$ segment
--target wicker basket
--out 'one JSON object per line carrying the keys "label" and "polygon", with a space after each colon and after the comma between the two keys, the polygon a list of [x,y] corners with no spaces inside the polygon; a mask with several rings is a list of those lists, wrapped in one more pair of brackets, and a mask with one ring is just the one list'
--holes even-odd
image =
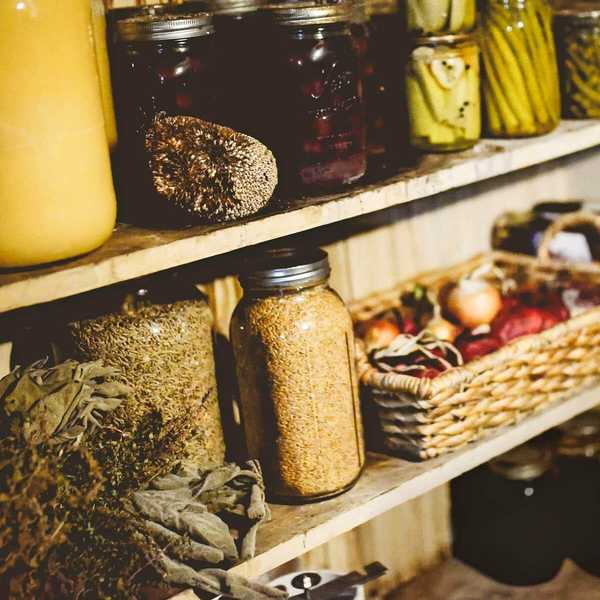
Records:
{"label": "wicker basket", "polygon": [[[600,307],[587,311],[539,334],[524,336],[510,342],[499,350],[462,366],[449,369],[434,379],[423,379],[404,374],[381,372],[369,363],[362,341],[357,343],[358,361],[367,421],[375,448],[414,459],[428,459],[453,450],[469,442],[479,439],[489,431],[499,427],[516,423],[529,414],[572,396],[600,381]],[[399,305],[401,294],[420,282],[434,290],[471,272],[480,265],[490,261],[509,272],[523,270],[540,281],[556,280],[581,281],[600,286],[600,265],[588,265],[579,267],[502,252],[483,255],[452,268],[425,275],[350,306],[355,322],[367,320]]]}

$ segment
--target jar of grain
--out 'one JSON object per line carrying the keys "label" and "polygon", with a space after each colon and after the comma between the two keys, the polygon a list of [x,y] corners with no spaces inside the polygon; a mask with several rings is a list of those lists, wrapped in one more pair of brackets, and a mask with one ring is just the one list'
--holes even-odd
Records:
{"label": "jar of grain", "polygon": [[352,321],[343,301],[328,285],[330,269],[326,253],[319,249],[307,250],[286,249],[270,252],[253,264],[248,272],[239,278],[245,293],[232,316],[231,335],[240,389],[241,411],[249,456],[260,458],[270,496],[284,502],[308,502],[332,497],[352,487],[358,478],[364,463],[364,445],[355,369]]}
{"label": "jar of grain", "polygon": [[84,296],[85,312],[79,320],[69,323],[66,329],[66,350],[69,355],[82,360],[103,360],[105,364],[119,369],[133,390],[131,410],[135,412],[134,421],[152,411],[160,413],[164,425],[171,423],[186,437],[186,458],[199,465],[206,467],[224,462],[225,448],[217,391],[212,332],[213,318],[206,300],[184,276],[170,274],[145,278]]}

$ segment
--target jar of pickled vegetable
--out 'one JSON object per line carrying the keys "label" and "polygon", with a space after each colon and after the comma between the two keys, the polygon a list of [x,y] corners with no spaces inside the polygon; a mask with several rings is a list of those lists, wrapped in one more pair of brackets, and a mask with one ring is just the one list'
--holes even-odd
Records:
{"label": "jar of pickled vegetable", "polygon": [[260,69],[264,74],[261,80],[261,103],[264,109],[260,124],[261,130],[257,137],[273,150],[278,163],[280,187],[284,192],[319,193],[340,189],[360,179],[366,172],[366,126],[365,109],[361,90],[359,56],[350,31],[351,6],[345,3],[333,4],[292,3],[266,7],[263,13],[266,35],[264,46],[264,62],[253,71]]}
{"label": "jar of pickled vegetable", "polygon": [[280,250],[269,253],[252,265],[249,271],[240,278],[244,294],[232,317],[231,336],[240,390],[241,411],[249,456],[260,459],[270,496],[286,502],[308,502],[328,498],[347,490],[356,482],[364,463],[364,449],[355,365],[352,321],[347,308],[337,294],[328,287],[329,267],[326,253],[320,250]]}
{"label": "jar of pickled vegetable", "polygon": [[0,268],[30,266],[69,258],[95,249],[110,237],[115,223],[116,207],[94,43],[92,36],[93,17],[90,0],[38,0],[4,1],[0,6]]}
{"label": "jar of pickled vegetable", "polygon": [[476,24],[476,0],[445,0],[441,3],[437,0],[405,0],[407,15],[408,31],[421,35],[434,35],[466,33],[472,31]]}
{"label": "jar of pickled vegetable", "polygon": [[218,87],[216,77],[216,60],[212,19],[206,12],[190,15],[160,14],[145,14],[116,21],[118,41],[115,51],[115,97],[119,138],[119,177],[126,219],[138,222],[150,222],[161,225],[168,217],[160,202],[154,201],[147,165],[145,142],[145,131],[158,113],[163,112],[170,116],[179,115],[195,116],[210,121],[216,121],[218,98]]}
{"label": "jar of pickled vegetable", "polygon": [[483,30],[480,40],[485,71],[483,91],[484,95],[487,133],[492,136],[509,138],[540,135],[551,131],[558,125],[560,118],[560,94],[556,54],[552,26],[552,9],[548,0],[484,0],[482,15]]}
{"label": "jar of pickled vegetable", "polygon": [[600,2],[570,2],[556,12],[556,38],[561,79],[561,84],[563,115],[568,118],[600,118]]}
{"label": "jar of pickled vegetable", "polygon": [[471,147],[480,139],[481,127],[479,49],[476,38],[471,35],[464,34],[458,36],[418,37],[408,63],[406,81],[411,144],[421,150],[435,152],[448,152],[461,150]]}

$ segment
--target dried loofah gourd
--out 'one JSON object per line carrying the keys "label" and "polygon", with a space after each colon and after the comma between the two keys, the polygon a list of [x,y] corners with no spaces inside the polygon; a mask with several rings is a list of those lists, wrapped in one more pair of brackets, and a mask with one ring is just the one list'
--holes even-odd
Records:
{"label": "dried loofah gourd", "polygon": [[154,190],[158,196],[177,208],[197,217],[202,221],[214,223],[236,220],[256,213],[268,203],[277,184],[277,169],[274,156],[268,148],[253,138],[225,127],[204,121],[194,117],[182,116],[168,117],[163,113],[158,115],[146,135],[146,145]]}

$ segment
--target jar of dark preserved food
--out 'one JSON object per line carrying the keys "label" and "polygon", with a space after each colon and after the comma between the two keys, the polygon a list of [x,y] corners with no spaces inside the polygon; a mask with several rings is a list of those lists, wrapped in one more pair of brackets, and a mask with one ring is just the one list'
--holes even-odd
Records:
{"label": "jar of dark preserved food", "polygon": [[420,150],[435,152],[452,152],[472,147],[481,137],[479,46],[474,35],[463,34],[417,38],[406,71],[406,82],[411,144]]}
{"label": "jar of dark preserved food", "polygon": [[558,444],[558,463],[560,467],[561,486],[564,491],[563,516],[567,525],[570,557],[581,567],[593,575],[600,577],[600,413],[591,412],[579,416],[564,424],[559,428],[561,435]]}
{"label": "jar of dark preserved food", "polygon": [[170,116],[179,115],[195,116],[214,122],[217,112],[218,92],[212,19],[206,12],[192,15],[142,15],[120,20],[116,23],[118,41],[115,51],[115,97],[120,144],[119,149],[119,181],[126,210],[126,218],[161,223],[168,217],[159,204],[153,205],[145,149],[145,132],[157,113],[163,112]]}
{"label": "jar of dark preserved food", "polygon": [[288,502],[308,502],[328,498],[343,492],[356,482],[364,463],[364,446],[355,366],[352,319],[342,300],[328,285],[330,269],[326,253],[320,250],[287,249],[268,253],[260,259],[240,278],[245,294],[233,313],[231,324],[231,336],[240,390],[240,405],[249,456],[260,459],[270,496]]}
{"label": "jar of dark preserved food", "polygon": [[565,1],[556,13],[555,24],[559,66],[561,73],[562,111],[566,118],[600,118],[600,94],[599,90],[600,78],[600,2],[587,1],[581,2]]}
{"label": "jar of dark preserved food", "polygon": [[263,19],[267,38],[264,47],[264,63],[258,66],[266,75],[261,79],[263,112],[260,125],[261,131],[257,137],[272,149],[277,159],[282,189],[286,192],[320,193],[341,188],[360,179],[366,172],[366,138],[365,109],[361,91],[359,57],[350,31],[351,9],[350,4],[312,4],[298,3],[275,5],[264,8]]}
{"label": "jar of dark preserved food", "polygon": [[452,516],[455,556],[484,574],[506,584],[517,585],[533,585],[553,579],[559,571],[567,552],[560,525],[560,480],[549,449],[540,443],[529,443],[499,457],[452,482]]}
{"label": "jar of dark preserved food", "polygon": [[407,36],[403,35],[406,25],[404,12],[400,11],[397,0],[367,0],[366,9],[369,18],[368,23],[369,38],[368,59],[364,75],[364,91],[367,110],[367,142],[370,172],[392,169],[398,166],[406,166],[414,162],[415,155],[408,142],[408,118],[403,74],[410,49]]}

